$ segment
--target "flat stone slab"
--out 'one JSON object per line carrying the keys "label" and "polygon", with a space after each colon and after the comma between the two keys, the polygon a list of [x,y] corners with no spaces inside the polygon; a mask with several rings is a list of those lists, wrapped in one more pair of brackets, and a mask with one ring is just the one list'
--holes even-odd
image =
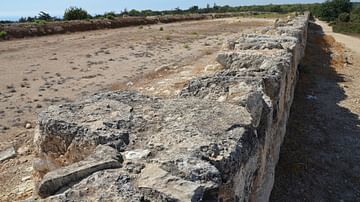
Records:
{"label": "flat stone slab", "polygon": [[14,147],[11,147],[5,150],[0,152],[0,162],[7,160],[16,156],[16,152]]}
{"label": "flat stone slab", "polygon": [[38,195],[44,198],[52,195],[59,191],[60,189],[79,181],[95,172],[100,171],[106,169],[118,168],[122,165],[120,164],[121,158],[113,148],[107,146],[99,145],[96,149],[94,154],[91,155],[82,161],[70,165],[50,172],[45,175],[43,179],[40,183],[38,189]]}

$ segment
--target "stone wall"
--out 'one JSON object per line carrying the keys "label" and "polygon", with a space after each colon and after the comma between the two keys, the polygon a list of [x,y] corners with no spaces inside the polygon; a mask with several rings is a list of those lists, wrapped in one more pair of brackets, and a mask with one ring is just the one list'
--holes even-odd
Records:
{"label": "stone wall", "polygon": [[162,23],[170,23],[188,21],[193,21],[210,19],[217,18],[224,18],[237,16],[241,16],[252,13],[240,12],[238,13],[225,13],[201,14],[179,15],[147,16],[149,17],[116,17],[112,19],[94,19],[84,20],[62,21],[58,21],[42,23],[20,23],[0,24],[0,31],[3,31],[7,33],[5,37],[1,38],[0,37],[0,41],[5,40],[17,38],[31,37],[51,35],[58,34],[63,34],[73,32],[77,32],[94,30],[105,29],[109,29],[133,26],[146,25],[150,25]]}
{"label": "stone wall", "polygon": [[283,140],[297,79],[297,67],[304,53],[307,36],[308,13],[306,15],[276,22],[274,27],[263,29],[261,34],[244,35],[228,41],[216,59],[224,67],[211,75],[197,78],[187,83],[176,98],[162,98],[131,91],[111,92],[99,93],[72,103],[50,107],[39,115],[38,127],[35,136],[35,144],[38,150],[37,158],[33,160],[36,173],[36,188],[38,196],[49,201],[75,200],[150,201],[268,201],[273,185],[275,167],[278,161],[280,146]]}

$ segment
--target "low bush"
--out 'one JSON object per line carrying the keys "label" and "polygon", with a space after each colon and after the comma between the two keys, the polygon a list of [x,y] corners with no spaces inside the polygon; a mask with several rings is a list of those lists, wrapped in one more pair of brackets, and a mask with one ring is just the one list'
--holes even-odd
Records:
{"label": "low bush", "polygon": [[360,33],[360,22],[336,22],[332,24],[333,30],[334,32],[345,33],[351,34],[354,33]]}
{"label": "low bush", "polygon": [[85,10],[81,8],[73,7],[69,7],[71,8],[66,9],[64,15],[64,20],[80,20],[87,19],[91,18],[91,15]]}
{"label": "low bush", "polygon": [[111,20],[115,18],[116,16],[115,12],[108,12],[104,14],[104,17]]}
{"label": "low bush", "polygon": [[5,39],[7,35],[7,32],[5,31],[0,31],[0,39]]}
{"label": "low bush", "polygon": [[38,19],[34,21],[35,24],[40,25],[44,25],[48,22],[45,20],[40,20]]}
{"label": "low bush", "polygon": [[341,13],[338,17],[338,21],[343,22],[349,22],[350,20],[350,14],[348,13]]}

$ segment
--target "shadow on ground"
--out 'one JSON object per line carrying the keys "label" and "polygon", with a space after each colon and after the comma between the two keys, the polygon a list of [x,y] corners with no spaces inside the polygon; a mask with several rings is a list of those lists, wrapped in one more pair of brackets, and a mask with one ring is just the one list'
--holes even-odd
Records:
{"label": "shadow on ground", "polygon": [[344,75],[339,75],[335,69],[343,67],[343,48],[330,36],[324,35],[320,26],[310,22],[306,55],[299,68],[300,74],[285,138],[281,151],[280,158],[276,171],[276,178],[270,201],[360,201],[360,124],[358,115],[339,105],[340,101],[347,99],[344,91],[339,84],[347,79]]}

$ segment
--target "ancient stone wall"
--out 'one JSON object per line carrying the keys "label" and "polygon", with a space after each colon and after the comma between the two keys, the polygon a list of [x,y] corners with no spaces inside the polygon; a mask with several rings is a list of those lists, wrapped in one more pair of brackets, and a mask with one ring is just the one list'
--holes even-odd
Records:
{"label": "ancient stone wall", "polygon": [[57,34],[63,34],[73,32],[77,32],[94,30],[105,29],[109,29],[133,26],[146,25],[151,25],[161,23],[170,23],[188,21],[204,20],[208,19],[219,18],[223,18],[246,15],[248,13],[240,12],[238,13],[225,13],[203,14],[177,15],[150,16],[146,17],[115,17],[112,19],[95,19],[83,20],[63,21],[59,21],[40,23],[20,23],[0,24],[0,31],[6,32],[6,36],[0,39],[0,41],[7,39],[21,38],[28,37],[43,36]]}
{"label": "ancient stone wall", "polygon": [[37,195],[50,201],[70,200],[155,201],[268,201],[273,185],[275,167],[278,161],[280,146],[283,140],[297,79],[297,67],[304,54],[307,37],[308,14],[277,22],[274,27],[264,29],[261,34],[244,35],[228,41],[216,60],[224,67],[213,74],[193,79],[186,84],[176,98],[164,98],[127,91],[99,93],[72,103],[50,107],[39,115],[38,129],[35,135],[35,144],[39,152],[33,164],[36,175]]}

